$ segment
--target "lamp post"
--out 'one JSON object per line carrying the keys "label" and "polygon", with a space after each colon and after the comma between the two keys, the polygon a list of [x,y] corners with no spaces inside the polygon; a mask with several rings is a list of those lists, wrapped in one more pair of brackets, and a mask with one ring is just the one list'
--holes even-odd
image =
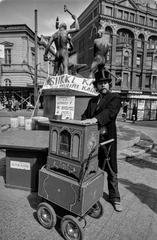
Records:
{"label": "lamp post", "polygon": [[34,112],[34,116],[38,115],[37,114],[38,108],[38,106],[36,106],[37,101],[38,97],[38,81],[37,77],[38,67],[38,35],[37,37],[38,29],[37,14],[37,10],[35,10],[35,65],[34,69],[35,67],[34,78],[34,106],[36,107]]}

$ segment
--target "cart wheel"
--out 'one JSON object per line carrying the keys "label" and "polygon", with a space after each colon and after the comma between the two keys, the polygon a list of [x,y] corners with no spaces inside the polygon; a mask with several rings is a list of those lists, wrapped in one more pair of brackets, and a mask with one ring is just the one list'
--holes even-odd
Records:
{"label": "cart wheel", "polygon": [[92,217],[92,218],[96,218],[96,219],[100,218],[103,214],[103,207],[101,203],[100,202],[99,200],[97,203],[93,205],[91,209],[89,210],[88,215]]}
{"label": "cart wheel", "polygon": [[45,202],[38,204],[37,212],[37,216],[39,221],[42,226],[48,229],[49,229],[55,226],[56,222],[56,214],[52,206],[49,204]]}
{"label": "cart wheel", "polygon": [[64,216],[61,222],[61,231],[63,235],[66,240],[83,240],[84,234],[84,232],[83,227],[82,227],[80,222],[74,217],[70,215],[65,215],[67,216]]}

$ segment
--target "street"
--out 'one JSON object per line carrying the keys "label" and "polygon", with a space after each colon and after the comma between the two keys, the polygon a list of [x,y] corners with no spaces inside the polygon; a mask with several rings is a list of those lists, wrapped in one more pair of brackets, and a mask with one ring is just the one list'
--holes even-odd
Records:
{"label": "street", "polygon": [[[112,207],[107,201],[107,188],[105,180],[104,195],[100,200],[104,208],[104,215],[99,219],[94,219],[89,216],[86,216],[87,224],[85,231],[85,240],[153,240],[157,240],[157,203],[157,170],[157,133],[155,125],[152,127],[142,126],[138,123],[134,124],[125,121],[125,125],[141,131],[148,135],[153,139],[155,144],[154,148],[149,152],[137,157],[124,159],[118,161],[119,169],[119,187],[121,195],[122,204],[124,209],[122,213],[115,212]],[[38,204],[41,200],[36,193],[30,193],[26,191],[15,189],[5,188],[5,152],[1,151],[0,154],[0,186],[1,190],[0,199],[0,240],[44,240],[62,240],[62,238],[59,226],[59,220],[55,228],[50,230],[45,229],[37,222],[36,209]]]}

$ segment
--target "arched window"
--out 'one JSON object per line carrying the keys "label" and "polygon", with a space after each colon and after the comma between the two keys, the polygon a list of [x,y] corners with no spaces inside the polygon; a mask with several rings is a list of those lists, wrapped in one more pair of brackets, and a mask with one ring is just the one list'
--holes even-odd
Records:
{"label": "arched window", "polygon": [[72,151],[72,155],[74,158],[78,158],[79,156],[79,150],[80,140],[80,136],[77,134],[75,134],[73,138],[73,144]]}
{"label": "arched window", "polygon": [[112,43],[112,36],[113,32],[112,34],[112,28],[109,26],[108,25],[105,29],[105,34],[109,36],[109,42]]}
{"label": "arched window", "polygon": [[141,34],[138,36],[137,47],[142,48],[143,48],[144,44],[144,38],[143,34]]}
{"label": "arched window", "polygon": [[124,66],[127,67],[129,66],[129,62],[130,54],[128,50],[125,50],[123,54],[124,56]]}
{"label": "arched window", "polygon": [[66,155],[69,153],[70,153],[71,143],[71,137],[70,133],[66,130],[63,130],[60,134],[60,149],[62,152],[63,153]]}
{"label": "arched window", "polygon": [[157,36],[151,36],[150,38],[149,36],[147,48],[150,49],[157,49]]}
{"label": "arched window", "polygon": [[152,65],[153,70],[157,70],[157,56],[155,55],[153,59],[153,67]]}
{"label": "arched window", "polygon": [[4,81],[4,85],[7,86],[11,86],[11,80],[9,79],[5,79]]}

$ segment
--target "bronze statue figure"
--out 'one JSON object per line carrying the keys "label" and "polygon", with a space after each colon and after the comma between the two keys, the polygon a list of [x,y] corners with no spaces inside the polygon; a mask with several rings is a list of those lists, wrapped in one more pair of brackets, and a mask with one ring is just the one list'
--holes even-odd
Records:
{"label": "bronze statue figure", "polygon": [[48,59],[47,54],[48,54],[51,44],[54,42],[56,49],[55,59],[54,63],[54,75],[61,74],[68,74],[69,56],[69,50],[70,52],[73,48],[73,45],[71,39],[70,33],[74,33],[80,30],[79,25],[77,17],[70,12],[67,8],[68,7],[64,6],[64,11],[69,13],[75,21],[75,27],[71,29],[67,30],[67,27],[66,23],[63,23],[59,24],[59,19],[57,18],[56,24],[56,28],[58,28],[58,31],[52,35],[48,44],[45,50],[44,59],[46,62]]}
{"label": "bronze statue figure", "polygon": [[107,38],[106,33],[105,35],[102,29],[99,29],[98,32],[98,36],[94,41],[94,59],[91,65],[90,72],[90,77],[92,77],[93,78],[96,71],[98,70],[102,70],[105,66],[106,61],[107,59],[107,55],[111,44],[109,42],[109,38]]}

